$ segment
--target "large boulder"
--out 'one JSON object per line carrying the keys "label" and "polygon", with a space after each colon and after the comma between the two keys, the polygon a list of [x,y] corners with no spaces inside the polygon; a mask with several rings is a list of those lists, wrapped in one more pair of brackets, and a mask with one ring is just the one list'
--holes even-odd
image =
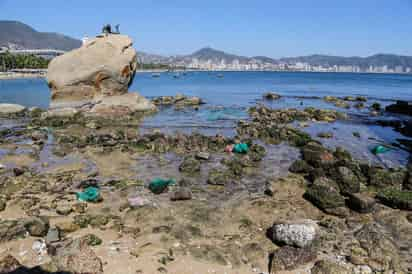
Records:
{"label": "large boulder", "polygon": [[98,115],[103,115],[110,114],[119,116],[137,112],[153,111],[157,110],[156,109],[155,105],[149,100],[142,96],[137,93],[130,93],[122,95],[105,97],[95,105],[90,111],[92,113]]}
{"label": "large boulder", "polygon": [[0,117],[16,116],[22,114],[23,114],[26,109],[26,107],[16,104],[9,104],[3,103],[5,104],[0,104]]}
{"label": "large boulder", "polygon": [[50,63],[48,70],[47,78],[48,84],[51,90],[51,107],[78,107],[100,99],[106,96],[121,95],[127,93],[129,85],[132,83],[137,66],[137,55],[135,50],[132,46],[133,42],[128,36],[122,35],[109,35],[98,37],[88,42],[80,48],[53,59]]}
{"label": "large boulder", "polygon": [[288,245],[298,247],[305,247],[310,246],[317,236],[318,226],[313,220],[307,219],[288,223],[274,224],[272,228],[272,232],[271,238],[274,242]]}

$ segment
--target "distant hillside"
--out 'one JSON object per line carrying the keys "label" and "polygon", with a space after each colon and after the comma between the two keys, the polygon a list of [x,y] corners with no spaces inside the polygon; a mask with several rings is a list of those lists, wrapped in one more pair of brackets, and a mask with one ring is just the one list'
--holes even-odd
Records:
{"label": "distant hillside", "polygon": [[67,50],[71,50],[77,48],[81,46],[81,41],[61,34],[55,33],[39,32],[35,30],[29,26],[20,22],[14,21],[0,21],[0,47],[6,47],[16,49],[46,49]]}
{"label": "distant hillside", "polygon": [[371,66],[377,67],[386,66],[389,68],[395,68],[396,66],[411,67],[412,69],[412,56],[405,56],[390,54],[378,54],[367,57],[346,57],[322,55],[315,55],[296,57],[292,57],[276,59],[264,56],[260,56],[250,57],[240,56],[228,53],[208,47],[205,47],[189,55],[173,56],[169,57],[144,53],[138,53],[146,63],[164,63],[189,62],[195,59],[206,62],[210,60],[213,63],[219,63],[223,60],[227,63],[231,63],[235,60],[237,60],[241,63],[248,63],[252,62],[276,64],[285,63],[285,64],[306,63],[315,66],[323,66],[327,67],[338,66],[358,66],[362,68],[367,68]]}
{"label": "distant hillside", "polygon": [[393,68],[397,66],[412,67],[412,56],[404,56],[389,54],[377,54],[372,56],[366,57],[345,57],[322,55],[314,55],[297,57],[285,58],[281,58],[280,61],[286,63],[298,63],[296,62],[307,63],[316,66],[358,66],[362,68],[366,68],[370,66],[388,66],[389,68]]}

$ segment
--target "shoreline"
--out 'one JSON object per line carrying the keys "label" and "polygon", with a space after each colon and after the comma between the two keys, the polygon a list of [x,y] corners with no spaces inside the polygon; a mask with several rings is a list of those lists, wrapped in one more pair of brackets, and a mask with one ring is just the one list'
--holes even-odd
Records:
{"label": "shoreline", "polygon": [[[209,72],[209,73],[213,72],[217,73],[222,72],[266,72],[289,73],[320,73],[343,74],[355,74],[366,75],[370,74],[389,75],[393,75],[412,76],[412,73],[391,73],[369,72],[333,72],[327,71],[329,72],[317,71],[292,71],[270,70],[204,70],[190,69],[182,70],[184,69],[169,71],[164,69],[160,70],[153,69],[155,70],[137,70],[136,73],[164,73],[168,72],[172,73],[191,72]],[[0,80],[8,80],[27,79],[46,78],[47,72],[29,73],[24,73],[18,72],[20,73],[10,72],[0,72]]]}

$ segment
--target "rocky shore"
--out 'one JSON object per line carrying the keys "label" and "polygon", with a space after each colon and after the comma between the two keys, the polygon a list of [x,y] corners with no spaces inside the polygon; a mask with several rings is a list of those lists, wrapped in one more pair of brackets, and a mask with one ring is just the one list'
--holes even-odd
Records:
{"label": "rocky shore", "polygon": [[[0,269],[0,273],[76,273],[80,274],[117,273],[121,274],[136,273],[309,273],[412,273],[412,161],[407,165],[390,169],[356,159],[344,148],[329,148],[301,129],[305,125],[332,124],[351,118],[342,111],[311,108],[299,109],[278,109],[259,104],[249,109],[247,119],[237,121],[235,137],[177,133],[166,134],[159,130],[141,134],[140,127],[144,119],[165,107],[172,107],[177,111],[196,109],[206,103],[200,98],[180,94],[149,99],[126,92],[135,71],[132,51],[124,64],[100,76],[101,72],[85,70],[87,77],[48,75],[53,97],[52,109],[46,110],[35,108],[27,109],[18,105],[0,105]],[[350,105],[366,103],[364,98],[345,98]],[[278,95],[265,95],[266,100],[279,100]],[[92,47],[108,41],[99,39]],[[128,39],[115,37],[120,44]],[[322,138],[334,138],[325,132]],[[123,49],[131,49],[129,41]]]}

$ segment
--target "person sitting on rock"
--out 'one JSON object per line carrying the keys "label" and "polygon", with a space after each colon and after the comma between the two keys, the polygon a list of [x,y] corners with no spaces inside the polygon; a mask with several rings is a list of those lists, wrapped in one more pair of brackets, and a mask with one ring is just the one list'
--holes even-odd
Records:
{"label": "person sitting on rock", "polygon": [[116,34],[120,34],[120,30],[119,29],[120,25],[118,23],[115,27],[115,32]]}
{"label": "person sitting on rock", "polygon": [[107,35],[112,33],[111,28],[111,26],[112,25],[108,24],[104,26],[102,32],[103,34]]}

